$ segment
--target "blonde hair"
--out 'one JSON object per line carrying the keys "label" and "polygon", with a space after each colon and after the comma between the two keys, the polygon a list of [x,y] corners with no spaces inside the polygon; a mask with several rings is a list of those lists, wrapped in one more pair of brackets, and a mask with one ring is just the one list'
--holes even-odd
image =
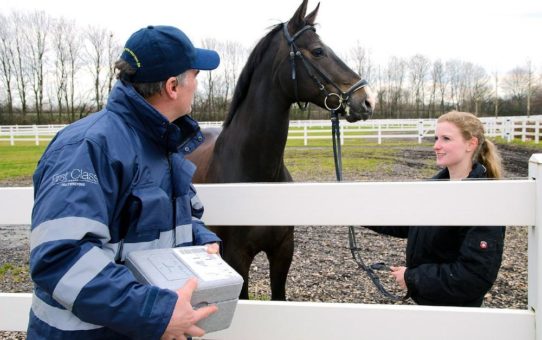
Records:
{"label": "blonde hair", "polygon": [[473,162],[477,162],[483,165],[487,170],[488,178],[502,178],[502,168],[500,155],[495,145],[491,141],[487,140],[484,134],[484,127],[481,121],[473,114],[466,112],[451,111],[439,117],[436,123],[444,122],[448,122],[453,124],[459,128],[464,139],[469,140],[473,137],[478,138],[478,144],[477,148],[473,154]]}

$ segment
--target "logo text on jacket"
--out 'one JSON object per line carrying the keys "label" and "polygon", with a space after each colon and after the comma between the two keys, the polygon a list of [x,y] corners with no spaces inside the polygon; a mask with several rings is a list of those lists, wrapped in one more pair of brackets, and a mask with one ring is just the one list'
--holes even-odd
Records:
{"label": "logo text on jacket", "polygon": [[70,186],[85,186],[86,183],[93,184],[98,184],[98,177],[94,173],[80,169],[76,168],[65,172],[53,175],[52,179],[53,185]]}

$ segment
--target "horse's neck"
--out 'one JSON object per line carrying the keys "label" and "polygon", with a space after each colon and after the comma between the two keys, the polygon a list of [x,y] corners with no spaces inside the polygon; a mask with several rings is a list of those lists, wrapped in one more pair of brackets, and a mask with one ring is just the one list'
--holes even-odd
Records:
{"label": "horse's neck", "polygon": [[223,173],[227,181],[277,181],[282,180],[284,150],[288,133],[290,102],[283,97],[277,88],[261,82],[256,86],[251,86],[246,98],[235,114],[230,124],[224,128],[215,148],[214,161],[224,163],[219,168],[224,168],[227,161],[230,171],[223,169]]}

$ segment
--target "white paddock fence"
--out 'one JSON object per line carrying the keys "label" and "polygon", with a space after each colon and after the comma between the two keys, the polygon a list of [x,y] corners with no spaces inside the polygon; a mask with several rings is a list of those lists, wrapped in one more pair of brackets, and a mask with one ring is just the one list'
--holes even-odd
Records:
{"label": "white paddock fence", "polygon": [[[341,122],[341,141],[344,145],[344,139],[360,139],[375,140],[380,144],[387,139],[414,139],[420,143],[426,138],[434,138],[435,119],[371,119],[366,121],[360,121],[352,124],[345,122]],[[529,140],[539,143],[542,132],[542,116],[515,116],[513,117],[500,117],[496,118],[488,117],[480,118],[485,126],[487,137],[501,137],[509,142],[514,139]],[[0,126],[0,142],[9,142],[11,146],[19,142],[34,142],[37,146],[42,142],[48,142],[64,125],[15,125],[13,126]],[[308,145],[310,141],[322,139],[331,140],[331,124],[329,120],[299,120],[290,122],[288,140],[304,140],[304,145]],[[223,122],[199,122],[202,128],[212,127],[219,128]]]}
{"label": "white paddock fence", "polygon": [[[447,182],[378,182],[332,183],[244,184],[209,184],[196,186],[206,207],[205,220],[209,225],[235,225],[241,228],[245,225],[315,225],[323,228],[327,225],[505,225],[529,228],[528,259],[528,308],[524,310],[396,305],[302,302],[240,301],[230,329],[208,334],[207,339],[346,339],[426,340],[443,339],[542,340],[542,295],[539,290],[542,283],[542,262],[540,258],[542,246],[542,154],[535,154],[529,160],[529,179],[517,180]],[[1,224],[29,224],[33,200],[32,188],[1,188],[0,192]],[[0,298],[0,330],[26,330],[31,294],[1,293]]]}

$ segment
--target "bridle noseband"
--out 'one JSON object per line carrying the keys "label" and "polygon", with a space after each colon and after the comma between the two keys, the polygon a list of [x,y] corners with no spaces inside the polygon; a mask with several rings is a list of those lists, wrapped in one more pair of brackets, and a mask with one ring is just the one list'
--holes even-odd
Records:
{"label": "bridle noseband", "polygon": [[[348,115],[348,111],[346,107],[350,98],[353,93],[362,88],[368,86],[368,82],[363,79],[360,80],[351,86],[347,91],[343,92],[338,85],[334,82],[308,59],[306,58],[298,47],[295,42],[303,33],[310,30],[314,32],[316,31],[313,25],[306,25],[292,36],[290,34],[288,30],[288,21],[283,24],[283,31],[290,50],[289,57],[291,68],[291,74],[294,85],[295,98],[298,105],[301,109],[306,108],[307,104],[301,105],[298,95],[298,86],[296,76],[296,58],[300,59],[307,73],[317,85],[319,90],[325,93],[324,105],[326,109],[333,113],[343,107]],[[332,85],[336,90],[336,92],[329,92],[322,83],[318,77],[318,76],[327,83]],[[338,105],[335,107],[331,107],[328,103],[328,98],[337,97],[338,101]],[[316,77],[315,71],[318,75]]]}

